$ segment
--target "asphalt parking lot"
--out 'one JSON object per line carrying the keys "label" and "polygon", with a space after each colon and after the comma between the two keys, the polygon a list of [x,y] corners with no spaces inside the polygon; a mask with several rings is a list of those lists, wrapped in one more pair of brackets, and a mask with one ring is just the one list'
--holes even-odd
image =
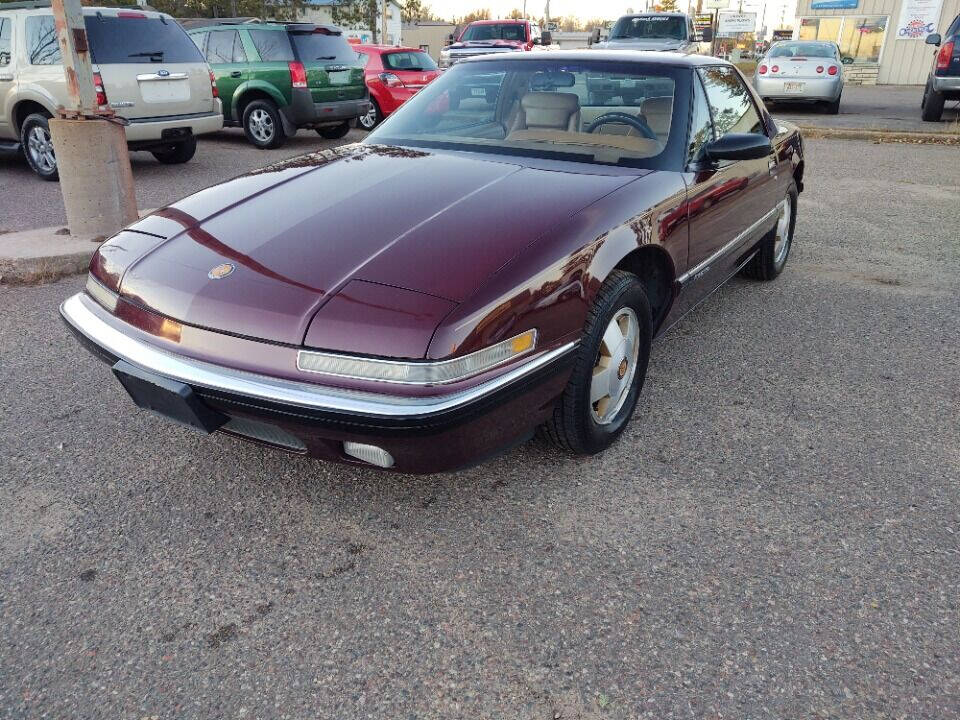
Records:
{"label": "asphalt parking lot", "polygon": [[57,303],[83,285],[79,277],[44,286],[0,289],[0,707],[0,717],[209,718],[404,717],[605,718],[960,718],[960,293],[956,201],[960,188],[960,148],[810,140],[794,253],[784,274],[770,285],[737,280],[720,290],[654,345],[648,378],[634,421],[618,444],[597,458],[570,458],[537,441],[456,476],[411,477],[325,464],[213,436],[198,436],[135,410],[108,372],[79,347],[57,319]]}

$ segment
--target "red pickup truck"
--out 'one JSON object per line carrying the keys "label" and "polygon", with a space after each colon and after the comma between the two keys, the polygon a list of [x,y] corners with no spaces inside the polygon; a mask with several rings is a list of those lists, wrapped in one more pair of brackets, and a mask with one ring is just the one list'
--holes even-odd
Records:
{"label": "red pickup truck", "polygon": [[462,31],[458,37],[450,36],[452,43],[442,50],[439,64],[441,68],[448,68],[460,60],[477,55],[506,52],[527,51],[543,48],[551,43],[551,32],[542,31],[537,24],[528,20],[482,20],[470,23]]}

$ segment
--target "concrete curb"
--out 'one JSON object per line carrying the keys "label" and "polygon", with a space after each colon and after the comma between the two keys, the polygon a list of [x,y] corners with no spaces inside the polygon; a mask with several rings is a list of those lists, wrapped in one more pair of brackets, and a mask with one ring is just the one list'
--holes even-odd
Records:
{"label": "concrete curb", "polygon": [[15,285],[49,282],[65,276],[85,272],[92,256],[104,238],[80,238],[71,236],[59,228],[43,228],[26,231],[0,234],[0,284]]}
{"label": "concrete curb", "polygon": [[805,139],[840,139],[911,144],[921,144],[960,145],[960,134],[947,132],[935,132],[925,133],[910,131],[878,130],[847,128],[825,128],[821,126],[814,126],[798,125]]}

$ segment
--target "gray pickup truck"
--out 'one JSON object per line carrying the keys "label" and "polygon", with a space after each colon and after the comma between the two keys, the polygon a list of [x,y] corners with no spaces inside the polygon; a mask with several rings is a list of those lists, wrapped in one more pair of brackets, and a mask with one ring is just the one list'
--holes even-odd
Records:
{"label": "gray pickup truck", "polygon": [[605,41],[600,42],[600,28],[595,29],[594,33],[592,47],[597,49],[642,50],[696,53],[700,51],[699,42],[709,42],[712,38],[712,31],[706,30],[698,37],[691,17],[684,13],[646,13],[626,15],[619,18]]}

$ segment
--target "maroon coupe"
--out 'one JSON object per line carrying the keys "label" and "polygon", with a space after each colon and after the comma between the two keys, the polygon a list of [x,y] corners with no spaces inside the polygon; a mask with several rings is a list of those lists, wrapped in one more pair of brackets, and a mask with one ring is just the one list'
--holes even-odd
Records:
{"label": "maroon coupe", "polygon": [[575,454],[599,453],[618,437],[631,417],[645,377],[651,341],[736,272],[767,281],[781,273],[789,255],[804,170],[802,140],[795,126],[773,120],[735,67],[718,59],[665,53],[573,51],[490,55],[460,63],[409,101],[362,143],[309,154],[219,184],[159,210],[111,238],[94,256],[85,291],[64,301],[60,312],[79,338],[109,364],[137,405],[208,433],[218,431],[316,457],[414,473],[461,468],[528,438],[540,426],[556,444]]}

